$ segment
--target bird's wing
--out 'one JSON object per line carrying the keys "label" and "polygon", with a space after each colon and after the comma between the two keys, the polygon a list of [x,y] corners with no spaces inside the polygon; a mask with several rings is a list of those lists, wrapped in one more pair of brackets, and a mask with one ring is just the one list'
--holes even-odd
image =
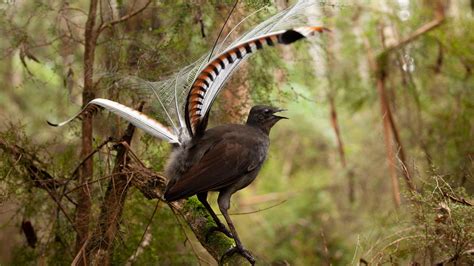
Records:
{"label": "bird's wing", "polygon": [[229,186],[235,183],[237,179],[254,170],[263,163],[264,157],[258,155],[258,150],[253,146],[247,145],[237,142],[220,141],[215,145],[211,146],[209,150],[204,154],[200,161],[195,164],[172,185],[165,193],[165,198],[169,201],[180,199],[202,192],[214,190]]}

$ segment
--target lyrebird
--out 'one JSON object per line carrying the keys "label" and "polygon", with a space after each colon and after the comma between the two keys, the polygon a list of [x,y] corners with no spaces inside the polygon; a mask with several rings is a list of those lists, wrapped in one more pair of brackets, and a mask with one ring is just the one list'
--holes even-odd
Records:
{"label": "lyrebird", "polygon": [[[266,157],[269,144],[268,135],[272,126],[284,117],[276,115],[281,109],[265,106],[253,106],[244,125],[228,124],[219,126],[206,130],[211,106],[228,78],[240,63],[254,52],[262,48],[279,44],[287,45],[311,35],[325,31],[325,27],[300,26],[287,29],[294,24],[302,24],[297,19],[308,5],[306,1],[300,1],[294,6],[266,20],[224,49],[218,49],[217,54],[208,62],[205,55],[201,60],[179,72],[173,78],[159,82],[141,82],[158,102],[173,131],[149,116],[119,103],[110,100],[98,98],[90,101],[81,112],[63,123],[50,125],[62,126],[92,110],[102,107],[116,114],[152,135],[175,145],[175,148],[165,170],[169,180],[164,197],[168,202],[196,195],[208,211],[216,223],[214,230],[220,231],[235,240],[236,246],[224,254],[222,258],[236,252],[244,256],[253,265],[256,259],[243,247],[228,213],[231,195],[237,191],[249,185],[257,175]],[[219,191],[218,204],[230,230],[227,229],[214,212],[207,201],[208,191]]]}

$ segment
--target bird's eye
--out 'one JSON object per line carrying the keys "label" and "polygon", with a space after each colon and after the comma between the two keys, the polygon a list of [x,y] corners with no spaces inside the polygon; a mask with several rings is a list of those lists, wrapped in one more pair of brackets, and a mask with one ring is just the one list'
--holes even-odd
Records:
{"label": "bird's eye", "polygon": [[270,114],[271,112],[271,110],[269,109],[264,109],[264,113],[266,114]]}

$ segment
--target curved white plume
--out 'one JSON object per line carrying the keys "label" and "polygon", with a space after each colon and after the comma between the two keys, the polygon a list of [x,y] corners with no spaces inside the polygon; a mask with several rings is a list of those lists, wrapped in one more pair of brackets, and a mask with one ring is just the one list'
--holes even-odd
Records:
{"label": "curved white plume", "polygon": [[96,98],[88,103],[84,109],[77,114],[71,118],[59,124],[55,124],[48,122],[49,125],[60,127],[65,125],[73,120],[82,116],[86,113],[94,110],[97,106],[106,109],[128,121],[137,127],[152,135],[156,137],[167,141],[171,143],[176,143],[181,144],[177,136],[172,133],[163,125],[157,121],[138,111],[116,102],[106,99]]}

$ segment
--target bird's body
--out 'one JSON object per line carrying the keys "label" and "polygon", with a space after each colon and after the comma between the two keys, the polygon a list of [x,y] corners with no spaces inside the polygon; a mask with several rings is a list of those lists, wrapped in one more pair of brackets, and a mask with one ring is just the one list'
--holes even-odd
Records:
{"label": "bird's body", "polygon": [[[271,127],[283,117],[274,114],[282,109],[265,106],[256,106],[251,109],[246,124],[242,125],[234,124],[229,124],[218,126],[197,134],[190,141],[176,148],[165,171],[170,179],[164,196],[167,201],[174,201],[196,195],[206,208],[216,223],[215,231],[221,231],[236,241],[236,247],[228,251],[228,255],[237,252],[243,255],[253,264],[255,260],[250,253],[242,245],[227,211],[230,206],[230,197],[237,191],[248,186],[256,177],[266,158],[270,142],[269,135]],[[207,201],[207,195],[208,191],[219,191],[218,202],[219,208],[227,222],[230,232],[225,227],[214,212]]]}
{"label": "bird's body", "polygon": [[230,189],[234,191],[240,190],[250,184],[255,178],[265,159],[269,145],[269,138],[267,134],[261,130],[255,127],[247,125],[231,124],[227,124],[208,129],[202,136],[192,140],[175,151],[166,172],[168,177],[170,177],[170,182],[164,198],[170,201],[185,198],[200,193],[210,191],[218,191]]}

